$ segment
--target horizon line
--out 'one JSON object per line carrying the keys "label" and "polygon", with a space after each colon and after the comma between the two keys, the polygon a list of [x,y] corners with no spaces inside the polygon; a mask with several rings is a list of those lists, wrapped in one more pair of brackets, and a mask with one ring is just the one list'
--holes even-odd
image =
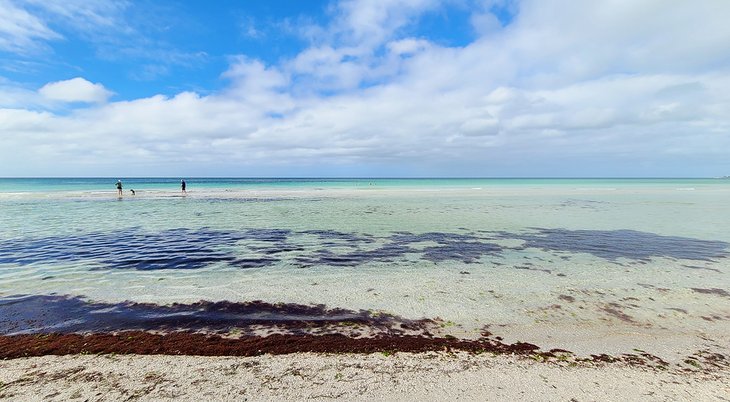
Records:
{"label": "horizon line", "polygon": [[250,176],[0,176],[0,179],[108,179],[112,180],[125,179],[172,179],[176,180],[183,179],[187,180],[202,179],[243,179],[247,180],[272,179],[289,179],[300,180],[311,179],[339,180],[348,179],[353,180],[367,179],[376,180],[380,179],[393,180],[415,180],[438,179],[718,179],[729,178],[730,176],[686,176],[682,177],[678,176],[256,176],[258,177]]}

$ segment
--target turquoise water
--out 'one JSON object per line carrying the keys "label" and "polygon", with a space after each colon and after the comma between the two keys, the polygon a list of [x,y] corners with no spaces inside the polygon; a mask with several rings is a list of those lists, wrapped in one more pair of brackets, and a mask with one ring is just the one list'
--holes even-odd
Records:
{"label": "turquoise water", "polygon": [[[648,186],[730,186],[730,180],[724,179],[615,179],[611,178],[597,179],[489,178],[425,178],[413,179],[391,178],[249,178],[185,178],[190,189],[273,189],[294,188],[298,189],[319,188],[355,188],[384,187],[391,188],[402,187],[415,188],[419,187],[438,188],[465,188],[479,186],[513,187],[530,186],[538,187],[553,186],[616,186],[625,187]],[[113,190],[116,180],[123,180],[125,189],[146,190],[170,190],[179,188],[180,179],[176,178],[0,178],[0,192],[98,191]]]}
{"label": "turquoise water", "polygon": [[487,327],[499,336],[562,347],[566,327],[590,340],[607,335],[643,340],[672,335],[692,337],[730,333],[730,237],[730,181],[719,179],[187,179],[189,194],[181,195],[178,179],[125,179],[125,196],[117,198],[113,179],[0,179],[0,300],[25,295],[57,295],[113,304],[128,301],[165,304],[216,301],[311,304],[357,311],[380,311],[411,319],[438,318],[448,324],[442,329],[455,336],[470,337]]}

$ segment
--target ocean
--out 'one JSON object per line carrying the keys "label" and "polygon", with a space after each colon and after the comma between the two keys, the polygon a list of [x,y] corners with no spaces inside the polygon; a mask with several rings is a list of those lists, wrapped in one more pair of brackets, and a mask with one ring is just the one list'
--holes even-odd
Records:
{"label": "ocean", "polygon": [[[178,178],[119,178],[0,179],[0,334],[112,331],[129,329],[210,331],[232,335],[241,331],[306,330],[299,322],[372,323],[385,316],[401,327],[427,319],[429,332],[470,339],[487,331],[509,341],[525,341],[547,346],[593,351],[598,338],[609,352],[674,344],[698,344],[702,336],[725,340],[730,329],[730,179],[274,179],[186,178],[188,194],[181,194]],[[124,181],[123,197],[116,196],[115,180]]]}

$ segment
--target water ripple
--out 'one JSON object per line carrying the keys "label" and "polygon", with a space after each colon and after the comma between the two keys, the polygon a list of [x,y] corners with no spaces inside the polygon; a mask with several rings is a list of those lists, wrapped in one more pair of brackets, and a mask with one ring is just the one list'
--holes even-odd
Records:
{"label": "water ripple", "polygon": [[[332,266],[353,267],[371,263],[383,263],[405,261],[415,258],[436,263],[455,261],[470,264],[479,262],[486,257],[501,257],[506,250],[518,251],[533,248],[542,250],[592,254],[597,257],[613,261],[622,258],[643,262],[659,257],[688,260],[711,261],[728,256],[728,243],[672,236],[666,236],[630,230],[575,230],[538,228],[526,233],[483,232],[479,235],[472,234],[432,232],[418,234],[399,232],[380,237],[355,233],[321,230],[294,231],[286,229],[213,230],[209,228],[191,229],[174,229],[149,233],[136,227],[120,231],[31,238],[18,238],[0,241],[0,264],[15,266],[69,262],[86,264],[93,269],[123,269],[146,270],[175,269],[197,269],[218,263],[239,268],[261,268],[283,264],[291,264],[303,267],[318,266]],[[498,244],[494,240],[519,240],[522,244],[510,247]]]}

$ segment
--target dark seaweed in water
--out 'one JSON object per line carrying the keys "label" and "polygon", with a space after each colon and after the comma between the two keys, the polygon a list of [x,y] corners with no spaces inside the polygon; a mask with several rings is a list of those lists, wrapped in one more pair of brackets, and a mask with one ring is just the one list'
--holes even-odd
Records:
{"label": "dark seaweed in water", "polygon": [[288,238],[292,232],[286,229],[248,229],[241,234],[241,239],[248,239],[261,241],[274,242],[285,242]]}
{"label": "dark seaweed in water", "polygon": [[537,248],[548,251],[564,251],[574,253],[587,253],[613,261],[619,258],[625,258],[640,261],[647,261],[654,257],[662,257],[680,259],[709,261],[720,258],[726,258],[729,254],[727,249],[730,244],[720,241],[713,241],[673,236],[664,236],[656,234],[631,230],[578,230],[537,228],[533,233],[518,234],[502,232],[499,236],[504,239],[518,239],[526,241],[522,248]]}
{"label": "dark seaweed in water", "polygon": [[244,237],[242,233],[227,231],[216,231],[204,228],[195,230],[185,229],[175,229],[154,233],[145,233],[135,228],[115,232],[64,236],[51,236],[47,238],[11,240],[0,243],[0,263],[12,263],[24,265],[40,262],[71,261],[96,261],[112,268],[123,268],[145,270],[163,269],[167,268],[188,269],[200,268],[211,263],[222,261],[233,261],[235,257],[218,249],[222,245],[233,244]]}
{"label": "dark seaweed in water", "polygon": [[231,246],[242,240],[257,240],[276,249],[283,249],[290,247],[285,243],[291,231],[279,229],[250,229],[243,231],[214,230],[207,228],[193,230],[184,228],[167,230],[155,233],[147,233],[135,228],[109,233],[91,233],[82,235],[62,236],[53,236],[37,239],[12,240],[0,243],[0,263],[11,263],[25,265],[36,263],[64,261],[85,261],[101,263],[108,268],[147,270],[172,269],[198,269],[217,262],[225,262],[233,266],[244,268],[264,267],[276,264],[280,260],[268,257],[242,258],[221,248]]}
{"label": "dark seaweed in water", "polygon": [[347,233],[338,231],[328,230],[306,230],[298,232],[300,234],[306,234],[315,235],[321,240],[336,240],[354,243],[363,244],[372,243],[375,241],[372,236],[364,235],[360,235],[353,233]]}
{"label": "dark seaweed in water", "polygon": [[439,262],[451,260],[461,261],[465,263],[476,263],[483,255],[499,255],[504,249],[496,244],[479,242],[453,242],[437,246],[428,247],[423,250],[423,258],[435,262]]}
{"label": "dark seaweed in water", "polygon": [[723,289],[717,288],[712,288],[708,289],[702,288],[690,288],[694,291],[698,293],[707,294],[712,294],[716,295],[730,298],[730,292],[727,291]]}
{"label": "dark seaweed in water", "polygon": [[[495,244],[480,242],[478,237],[448,233],[427,233],[418,235],[400,232],[385,238],[326,230],[310,230],[298,232],[282,229],[250,229],[238,231],[203,228],[194,230],[181,228],[152,233],[146,233],[136,227],[117,232],[11,240],[0,242],[0,264],[12,264],[29,265],[34,263],[87,261],[111,268],[146,270],[173,269],[198,269],[220,261],[239,268],[258,268],[270,266],[286,260],[277,256],[281,253],[299,253],[288,260],[304,267],[318,265],[341,266],[356,266],[371,262],[394,262],[408,254],[420,254],[423,259],[436,262],[454,260],[472,263],[484,255],[496,255],[502,250]],[[313,235],[324,242],[325,248],[314,248],[302,242],[301,235]],[[410,247],[411,243],[436,242],[438,246],[431,246],[420,250]],[[328,246],[347,246],[354,250],[346,253],[334,253]],[[244,252],[236,252],[230,248],[243,240],[256,243],[239,246]],[[384,244],[372,249],[364,249],[378,240]]]}
{"label": "dark seaweed in water", "polygon": [[[0,243],[0,263],[11,263],[26,265],[41,262],[72,261],[87,261],[100,263],[110,268],[119,268],[143,270],[173,269],[197,269],[216,262],[227,262],[241,265],[252,264],[243,260],[238,260],[235,255],[221,250],[222,246],[232,245],[241,240],[253,238],[271,242],[280,242],[287,238],[287,231],[273,230],[225,231],[203,228],[195,230],[185,229],[173,229],[155,233],[146,233],[134,227],[123,231],[66,236],[54,236],[37,239],[10,240]],[[263,259],[253,265],[262,266],[274,264],[277,260]]]}
{"label": "dark seaweed in water", "polygon": [[375,261],[390,262],[397,258],[416,251],[404,245],[392,244],[387,244],[383,246],[372,250],[361,250],[345,253],[334,253],[326,249],[316,251],[313,255],[298,257],[296,261],[303,266],[321,265],[338,266],[356,266]]}
{"label": "dark seaweed in water", "polygon": [[235,328],[245,330],[255,326],[274,327],[294,333],[301,330],[332,325],[350,326],[354,323],[382,332],[397,334],[408,329],[425,333],[432,320],[409,320],[387,314],[341,309],[328,309],[324,305],[272,304],[259,301],[241,303],[200,301],[196,303],[164,305],[131,302],[113,303],[92,302],[80,297],[49,295],[26,295],[0,298],[0,335],[7,335],[27,333],[95,333],[134,330],[155,331],[198,331],[226,333]]}
{"label": "dark seaweed in water", "polygon": [[455,233],[432,232],[417,234],[406,232],[397,232],[390,237],[390,240],[394,242],[404,244],[408,243],[429,242],[433,242],[441,244],[452,244],[458,242],[474,241],[480,238],[471,235]]}
{"label": "dark seaweed in water", "polygon": [[[29,264],[82,261],[108,268],[147,270],[170,269],[199,269],[215,263],[223,263],[240,268],[260,268],[272,266],[282,262],[306,267],[319,265],[353,267],[373,262],[399,262],[414,257],[433,262],[458,261],[465,263],[476,263],[485,257],[501,256],[505,249],[537,248],[542,250],[587,253],[610,260],[625,258],[643,262],[655,257],[710,261],[728,256],[728,243],[655,234],[628,230],[603,231],[597,230],[538,229],[528,233],[485,232],[480,236],[471,234],[432,232],[417,234],[406,232],[396,232],[389,236],[381,237],[326,230],[294,231],[283,229],[214,230],[208,228],[192,229],[172,229],[150,234],[134,227],[117,232],[35,238],[0,241],[0,264]],[[525,241],[523,246],[508,248],[489,241],[495,239],[517,239]],[[319,244],[312,244],[311,235],[320,240]],[[332,247],[349,248],[344,252],[338,252]]]}
{"label": "dark seaweed in water", "polygon": [[[319,265],[342,266],[356,266],[372,262],[394,262],[408,254],[419,255],[422,259],[434,262],[450,261],[461,261],[465,263],[476,263],[482,257],[486,255],[497,255],[504,251],[502,247],[493,243],[484,242],[478,237],[464,234],[432,232],[420,234],[414,234],[407,232],[397,232],[389,237],[382,239],[385,243],[376,249],[368,250],[357,250],[345,253],[334,253],[327,249],[320,249],[311,255],[298,257],[296,261],[303,266]],[[433,242],[439,244],[435,246],[429,246],[420,250],[413,247],[414,243]],[[371,243],[373,239],[365,238],[365,243]],[[351,241],[357,242],[362,240],[352,237]],[[338,239],[343,237],[337,234]]]}
{"label": "dark seaweed in water", "polygon": [[471,235],[455,233],[448,233],[432,232],[420,234],[415,234],[400,232],[390,237],[391,241],[401,244],[405,244],[425,242],[434,242],[439,245],[426,247],[422,250],[422,258],[434,262],[439,262],[452,260],[467,263],[476,263],[481,258],[486,255],[499,255],[503,251],[503,247],[493,243],[484,242],[478,237]]}

